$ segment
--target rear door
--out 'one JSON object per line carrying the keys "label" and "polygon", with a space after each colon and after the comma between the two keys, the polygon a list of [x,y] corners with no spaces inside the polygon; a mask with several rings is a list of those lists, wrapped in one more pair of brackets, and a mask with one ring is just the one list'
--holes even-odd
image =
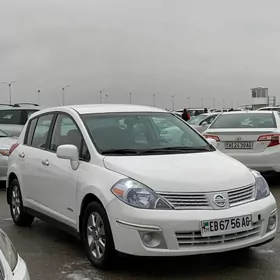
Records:
{"label": "rear door", "polygon": [[50,135],[50,131],[53,121],[54,117],[54,113],[47,113],[31,120],[28,126],[28,131],[24,140],[24,145],[20,146],[17,150],[19,154],[20,159],[19,160],[22,177],[21,180],[21,185],[23,186],[23,190],[25,199],[25,205],[32,208],[36,210],[44,213],[44,207],[42,203],[43,196],[46,195],[43,186],[45,183],[43,179],[47,177],[42,177],[42,173],[41,168],[43,161],[47,156],[50,153],[47,149]]}
{"label": "rear door", "polygon": [[[269,140],[272,136],[277,134],[277,124],[274,113],[242,113],[224,114],[219,117],[210,127],[206,132],[206,137],[217,137],[218,143],[217,148],[221,151],[228,153],[236,153],[237,151],[249,153],[259,153],[264,151],[270,144]],[[223,120],[217,121],[220,118],[224,118]]]}

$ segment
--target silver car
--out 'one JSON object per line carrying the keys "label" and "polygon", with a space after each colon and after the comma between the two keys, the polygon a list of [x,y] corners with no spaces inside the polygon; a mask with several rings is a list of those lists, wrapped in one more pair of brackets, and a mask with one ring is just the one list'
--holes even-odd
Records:
{"label": "silver car", "polygon": [[32,113],[33,113],[41,109],[38,104],[26,103],[19,103],[12,105],[0,104],[0,129],[6,132],[11,135],[15,136],[19,136],[26,122]]}
{"label": "silver car", "polygon": [[213,121],[220,113],[207,113],[191,118],[188,122],[188,124],[192,126],[194,128],[201,133],[204,132]]}
{"label": "silver car", "polygon": [[11,148],[13,144],[16,144],[18,138],[16,137],[14,137],[1,130],[0,131],[0,181],[5,181],[7,176],[8,158],[10,152],[10,148]]}

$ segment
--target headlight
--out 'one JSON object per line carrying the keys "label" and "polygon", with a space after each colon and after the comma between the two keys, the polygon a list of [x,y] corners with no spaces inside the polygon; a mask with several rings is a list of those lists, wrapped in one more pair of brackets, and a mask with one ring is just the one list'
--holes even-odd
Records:
{"label": "headlight", "polygon": [[270,195],[270,190],[268,185],[266,181],[260,173],[254,170],[252,170],[253,175],[255,176],[256,194],[256,200],[258,200],[266,197]]}
{"label": "headlight", "polygon": [[17,264],[18,260],[18,255],[11,241],[5,233],[1,230],[0,231],[0,249],[5,257],[12,271],[14,270]]}
{"label": "headlight", "polygon": [[122,179],[113,186],[111,190],[114,195],[121,200],[129,205],[137,208],[150,209],[172,209],[172,207],[152,190],[146,186],[138,182],[131,179]]}

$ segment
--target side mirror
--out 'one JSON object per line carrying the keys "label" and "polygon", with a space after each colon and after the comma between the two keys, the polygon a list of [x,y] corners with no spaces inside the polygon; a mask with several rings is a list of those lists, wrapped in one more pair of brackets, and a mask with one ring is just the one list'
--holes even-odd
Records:
{"label": "side mirror", "polygon": [[217,148],[217,141],[215,139],[211,138],[206,138],[206,139],[208,142],[210,144],[216,148]]}
{"label": "side mirror", "polygon": [[204,121],[205,122],[202,122],[201,126],[208,126],[209,125],[208,122]]}
{"label": "side mirror", "polygon": [[66,159],[71,161],[71,165],[74,170],[75,170],[78,168],[79,164],[79,153],[78,148],[74,145],[60,145],[57,149],[56,156],[61,159]]}

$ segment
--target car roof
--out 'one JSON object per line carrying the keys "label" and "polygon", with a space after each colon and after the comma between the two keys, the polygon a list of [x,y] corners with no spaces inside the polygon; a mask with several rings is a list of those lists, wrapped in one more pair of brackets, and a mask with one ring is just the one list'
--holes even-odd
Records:
{"label": "car roof", "polygon": [[251,113],[256,114],[271,114],[275,111],[256,111],[249,110],[245,111],[233,111],[221,113],[221,115],[229,115],[240,114],[238,115],[243,114],[253,114]]}
{"label": "car roof", "polygon": [[42,107],[34,106],[27,106],[29,105],[25,106],[15,107],[7,105],[8,106],[4,105],[0,105],[0,110],[10,110],[8,111],[13,110],[33,110],[38,111],[42,109]]}
{"label": "car roof", "polygon": [[272,106],[268,107],[262,107],[257,110],[265,110],[276,109],[280,109],[280,107],[278,106]]}
{"label": "car roof", "polygon": [[41,111],[39,112],[42,113],[52,111],[58,111],[67,109],[74,110],[80,114],[87,114],[108,113],[120,113],[141,112],[168,112],[165,110],[153,107],[139,105],[121,104],[88,104],[86,105],[73,105],[57,107],[48,108]]}

